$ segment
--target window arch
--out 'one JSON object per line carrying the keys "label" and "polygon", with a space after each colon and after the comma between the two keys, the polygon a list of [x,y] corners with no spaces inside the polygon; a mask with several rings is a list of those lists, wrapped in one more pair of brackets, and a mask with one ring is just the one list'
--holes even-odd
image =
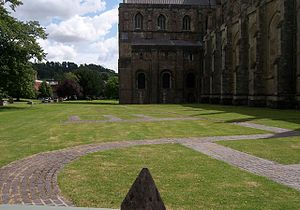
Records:
{"label": "window arch", "polygon": [[163,15],[159,15],[158,20],[158,29],[161,30],[166,30],[166,17]]}
{"label": "window arch", "polygon": [[171,73],[169,72],[164,72],[162,75],[162,88],[165,89],[170,89],[171,87]]}
{"label": "window arch", "polygon": [[190,17],[186,15],[183,19],[183,30],[188,31],[192,30],[191,29],[191,18]]}
{"label": "window arch", "polygon": [[145,73],[141,72],[139,74],[138,72],[137,79],[137,88],[141,90],[146,89],[146,77]]}
{"label": "window arch", "polygon": [[143,29],[143,17],[141,13],[137,13],[135,17],[135,29]]}
{"label": "window arch", "polygon": [[191,88],[191,89],[196,87],[196,81],[195,74],[193,73],[188,73],[186,77],[186,86],[187,88]]}

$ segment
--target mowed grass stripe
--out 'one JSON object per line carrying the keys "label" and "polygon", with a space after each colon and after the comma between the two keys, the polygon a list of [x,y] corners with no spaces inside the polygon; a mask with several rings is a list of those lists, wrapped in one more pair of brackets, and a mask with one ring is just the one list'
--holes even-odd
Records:
{"label": "mowed grass stripe", "polygon": [[[187,107],[180,105],[128,105],[104,104],[93,102],[92,103],[80,102],[57,104],[38,104],[31,106],[24,103],[17,103],[0,109],[0,167],[18,159],[41,152],[50,151],[78,145],[115,141],[167,138],[196,137],[230,135],[240,135],[266,133],[262,131],[234,125],[230,123],[220,122],[211,116],[215,111],[199,108]],[[142,114],[147,116],[162,117],[192,117],[197,115],[202,120],[192,121],[179,121],[124,123],[126,122],[114,123],[102,123],[64,124],[72,116],[94,116],[113,115],[124,119],[133,117],[132,114]]]}
{"label": "mowed grass stripe", "polygon": [[277,162],[285,165],[290,164],[300,164],[300,137],[291,137],[289,138],[268,139],[254,140],[232,141],[227,141],[217,142],[217,143],[227,147],[253,155],[259,157]]}
{"label": "mowed grass stripe", "polygon": [[59,176],[59,183],[63,193],[74,202],[77,206],[100,207],[119,208],[121,203],[142,167],[145,167],[150,169],[164,201],[168,209],[240,209],[300,209],[300,192],[270,181],[265,178],[254,175],[238,169],[222,162],[212,159],[202,154],[179,145],[157,145],[155,146],[142,146],[126,149],[120,149],[96,153],[83,157],[67,166]]}

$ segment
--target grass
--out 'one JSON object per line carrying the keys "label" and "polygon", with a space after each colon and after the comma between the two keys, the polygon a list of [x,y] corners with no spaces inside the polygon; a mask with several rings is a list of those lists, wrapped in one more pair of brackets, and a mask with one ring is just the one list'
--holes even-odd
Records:
{"label": "grass", "polygon": [[[186,107],[181,105],[119,105],[113,101],[103,103],[98,101],[96,102],[88,102],[80,101],[60,104],[37,104],[32,106],[25,103],[18,103],[0,108],[0,167],[18,159],[41,152],[55,150],[72,146],[113,141],[134,140],[178,137],[194,137],[224,135],[233,135],[265,133],[262,131],[233,125],[224,121],[222,117],[224,115],[229,116],[225,113],[217,119],[210,109],[205,105],[203,109],[201,108]],[[75,124],[65,124],[69,117],[75,115],[80,117],[85,120],[89,119],[93,120],[98,119],[102,119],[104,115],[113,115],[123,119],[136,118],[132,114],[142,114],[155,117],[197,117],[202,118],[196,121],[178,121],[131,123],[97,123]],[[238,114],[232,113],[234,116]]]}
{"label": "grass", "polygon": [[224,163],[210,158],[202,154],[179,145],[158,145],[154,146],[141,146],[128,149],[121,149],[95,153],[83,157],[67,166],[59,176],[59,183],[63,193],[69,197],[78,206],[115,208],[119,208],[121,203],[138,174],[143,167],[149,168],[157,185],[165,204],[169,210],[178,209],[245,209],[253,210],[260,209],[300,209],[300,192],[281,185],[259,176],[253,175]]}
{"label": "grass", "polygon": [[283,164],[300,164],[300,137],[290,137],[292,138],[274,139],[253,140],[241,141],[226,141],[218,142],[218,144],[238,150],[256,156]]}

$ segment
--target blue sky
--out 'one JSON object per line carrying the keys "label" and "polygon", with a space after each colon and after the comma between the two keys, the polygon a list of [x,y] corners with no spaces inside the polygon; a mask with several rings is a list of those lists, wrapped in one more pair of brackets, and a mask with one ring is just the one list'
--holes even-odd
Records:
{"label": "blue sky", "polygon": [[71,61],[79,64],[88,63],[92,63],[99,64],[117,71],[118,55],[118,28],[118,5],[121,0],[23,0],[23,5],[19,7],[13,15],[19,19],[26,21],[31,20],[37,20],[45,28],[48,35],[48,40],[38,40],[47,54],[47,60],[52,61]]}

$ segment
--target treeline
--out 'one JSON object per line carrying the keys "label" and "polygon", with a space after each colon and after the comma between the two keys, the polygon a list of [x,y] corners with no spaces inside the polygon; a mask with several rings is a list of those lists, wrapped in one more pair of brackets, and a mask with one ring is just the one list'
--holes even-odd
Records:
{"label": "treeline", "polygon": [[[49,62],[45,63],[39,63],[33,64],[33,68],[37,71],[37,78],[41,80],[53,80],[60,81],[56,91],[58,97],[73,99],[97,99],[101,98],[110,99],[118,99],[118,76],[113,70],[107,69],[99,65],[91,64],[86,64],[78,66],[77,64],[70,62],[65,62],[61,63],[57,62]],[[39,97],[44,97],[48,96],[50,97],[53,91],[49,87],[45,87],[47,84],[43,84],[40,89],[39,93]]]}
{"label": "treeline", "polygon": [[63,63],[57,62],[47,62],[45,63],[35,63],[34,62],[33,67],[37,72],[37,78],[40,80],[57,80],[59,81],[63,79],[63,75],[66,73],[73,72],[73,73],[80,69],[87,69],[96,71],[100,73],[102,78],[106,80],[111,76],[116,76],[117,74],[112,70],[103,67],[103,66],[92,64],[77,65],[76,63],[70,62],[61,62]]}

